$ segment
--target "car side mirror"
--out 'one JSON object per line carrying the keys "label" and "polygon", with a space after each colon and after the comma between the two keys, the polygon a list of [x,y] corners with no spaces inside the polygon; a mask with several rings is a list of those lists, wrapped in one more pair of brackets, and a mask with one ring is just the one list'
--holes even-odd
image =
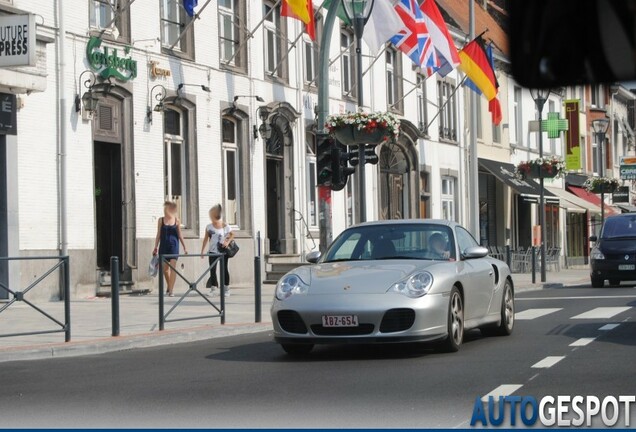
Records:
{"label": "car side mirror", "polygon": [[589,241],[592,242],[597,242],[598,240],[597,236],[593,235],[589,237]]}
{"label": "car side mirror", "polygon": [[321,252],[319,251],[313,251],[306,254],[305,258],[307,262],[312,263],[314,264],[318,262],[318,261],[321,257]]}
{"label": "car side mirror", "polygon": [[474,247],[469,247],[464,250],[462,254],[462,258],[467,259],[471,259],[482,258],[486,257],[489,253],[489,251],[487,248],[480,246],[472,246]]}

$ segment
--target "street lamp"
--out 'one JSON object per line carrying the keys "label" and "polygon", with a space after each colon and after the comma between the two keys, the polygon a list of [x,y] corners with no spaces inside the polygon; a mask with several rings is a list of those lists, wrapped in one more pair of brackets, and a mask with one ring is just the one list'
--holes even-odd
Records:
{"label": "street lamp", "polygon": [[261,121],[261,125],[258,129],[262,139],[266,141],[270,138],[272,133],[271,126],[268,121],[270,115],[272,111],[268,106],[264,105],[265,106],[261,106],[257,109],[257,113]]}
{"label": "street lamp", "polygon": [[[609,120],[606,118],[600,118],[592,121],[592,126],[598,140],[598,149],[597,147],[599,161],[598,170],[599,177],[604,177],[604,171],[603,146],[604,148],[606,134],[609,126]],[[605,195],[604,186],[601,186],[601,229],[604,222],[605,214],[604,207],[605,199]]]}
{"label": "street lamp", "polygon": [[[540,177],[540,200],[539,204],[540,220],[541,242],[540,248],[541,262],[541,283],[546,282],[546,260],[545,237],[546,230],[545,223],[545,194],[544,179],[542,175]],[[530,89],[531,96],[534,101],[538,112],[539,130],[539,157],[543,159],[543,132],[541,131],[542,113],[544,106],[550,95],[550,89]]]}
{"label": "street lamp", "polygon": [[[151,88],[150,95],[150,102],[147,108],[146,116],[148,124],[152,124],[153,119],[152,116],[153,112],[163,112],[164,108],[163,102],[167,94],[166,89],[163,85],[158,84]],[[153,96],[157,103],[153,109],[152,102]]]}
{"label": "street lamp", "polygon": [[[374,0],[343,0],[342,3],[344,7],[345,14],[350,22],[352,23],[356,40],[356,56],[357,68],[356,72],[357,80],[357,97],[359,109],[363,107],[362,57],[362,38],[365,26],[371,14],[374,4]],[[365,152],[366,146],[361,143],[358,147],[358,151],[359,163],[358,167],[359,187],[360,194],[359,199],[359,207],[360,205],[359,216],[360,222],[366,222],[365,169]]]}

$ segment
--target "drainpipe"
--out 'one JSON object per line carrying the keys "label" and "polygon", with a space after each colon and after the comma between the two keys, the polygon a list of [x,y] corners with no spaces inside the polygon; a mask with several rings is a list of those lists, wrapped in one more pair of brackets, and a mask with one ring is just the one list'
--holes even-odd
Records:
{"label": "drainpipe", "polygon": [[65,38],[66,30],[64,18],[63,0],[58,0],[57,4],[58,14],[58,81],[59,113],[58,162],[58,190],[59,212],[59,241],[60,255],[64,256],[68,255],[67,214],[67,143],[66,130],[67,122],[66,87],[65,89],[66,73]]}
{"label": "drainpipe", "polygon": [[[614,174],[615,165],[614,161],[616,160],[618,151],[617,143],[615,142],[613,138],[616,134],[614,130],[614,99],[620,90],[618,86],[615,92],[611,93],[610,108],[610,118],[611,132],[610,141],[612,144],[613,149],[612,155],[613,157],[611,162],[612,170],[612,178]],[[611,92],[611,86],[610,89]]]}

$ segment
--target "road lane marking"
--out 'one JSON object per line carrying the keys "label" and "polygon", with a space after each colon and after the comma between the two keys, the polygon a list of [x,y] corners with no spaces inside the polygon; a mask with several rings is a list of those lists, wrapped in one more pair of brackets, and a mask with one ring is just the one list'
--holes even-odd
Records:
{"label": "road lane marking", "polygon": [[515,315],[515,319],[520,320],[531,320],[562,310],[562,308],[539,308],[537,309],[531,309],[525,310],[521,312],[517,312]]}
{"label": "road lane marking", "polygon": [[565,356],[549,356],[533,365],[532,368],[549,368],[551,367],[565,358]]}
{"label": "road lane marking", "polygon": [[621,295],[619,296],[581,296],[559,297],[541,297],[533,298],[529,297],[527,298],[523,298],[515,297],[515,301],[531,301],[538,300],[542,301],[553,300],[579,300],[583,299],[584,300],[591,299],[595,300],[600,299],[629,299],[636,298],[636,295]]}
{"label": "road lane marking", "polygon": [[586,346],[588,345],[596,339],[596,337],[585,337],[577,340],[570,344],[569,346],[574,347]]}
{"label": "road lane marking", "polygon": [[570,319],[608,319],[615,316],[632,308],[630,307],[598,307],[591,310],[575,316]]}
{"label": "road lane marking", "polygon": [[492,396],[496,401],[499,396],[508,396],[515,392],[523,386],[522,384],[505,384],[499,386],[481,398],[482,401],[487,402],[489,397]]}
{"label": "road lane marking", "polygon": [[606,324],[598,329],[598,330],[603,331],[609,331],[614,329],[620,325],[621,324]]}

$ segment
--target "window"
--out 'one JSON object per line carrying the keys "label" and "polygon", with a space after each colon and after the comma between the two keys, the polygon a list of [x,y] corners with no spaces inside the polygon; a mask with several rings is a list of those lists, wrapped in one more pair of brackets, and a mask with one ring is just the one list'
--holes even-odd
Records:
{"label": "window", "polygon": [[303,36],[304,58],[304,75],[305,85],[315,87],[316,85],[317,70],[318,56],[318,50],[316,44],[305,33]]}
{"label": "window", "polygon": [[456,100],[454,90],[454,81],[448,79],[438,80],[438,104],[440,112],[439,121],[439,138],[456,142],[458,138],[457,131],[457,115]]}
{"label": "window", "polygon": [[416,93],[417,103],[418,129],[423,133],[427,135],[428,133],[428,123],[427,102],[426,81],[426,77],[422,74],[418,73],[416,79],[417,90]]}
{"label": "window", "polygon": [[520,87],[514,85],[513,108],[513,127],[511,135],[511,141],[515,143],[520,146],[524,145],[523,144],[522,136],[523,134],[522,119],[522,91]]}
{"label": "window", "polygon": [[282,79],[286,79],[287,75],[287,58],[286,54],[287,46],[285,21],[281,16],[280,2],[274,7],[274,3],[266,2],[263,5],[265,53],[265,68],[266,76],[271,78],[274,77]]}
{"label": "window", "polygon": [[598,135],[592,131],[592,153],[591,157],[592,161],[592,170],[594,174],[598,174],[600,173],[599,168],[600,168],[599,163],[599,148]]}
{"label": "window", "polygon": [[[127,3],[120,0],[89,0],[89,21],[91,29],[102,30],[106,29],[103,35],[112,37],[114,39],[129,41],[129,8],[121,9]],[[114,17],[115,21],[111,23]]]}
{"label": "window", "polygon": [[463,253],[467,248],[479,246],[479,245],[471,234],[465,229],[461,227],[457,227],[456,229],[457,241],[460,251]]}
{"label": "window", "polygon": [[[548,147],[547,152],[551,154],[556,154],[556,139],[554,138],[549,138],[548,143]],[[548,104],[548,113],[553,112],[555,112],[555,102],[549,99]]]}
{"label": "window", "polygon": [[317,181],[316,148],[315,135],[307,132],[306,137],[306,150],[307,188],[307,222],[310,227],[318,227],[318,217],[319,213],[317,191]]}
{"label": "window", "polygon": [[391,48],[387,48],[385,53],[386,67],[387,104],[389,110],[396,110],[402,112],[403,108],[402,91],[402,82],[401,57],[395,49]]}
{"label": "window", "polygon": [[[246,71],[247,67],[247,46],[244,45],[244,34],[242,30],[245,20],[245,2],[237,0],[218,0],[218,6],[219,28],[219,53],[221,63],[227,66],[239,68]],[[236,51],[240,49],[240,53]]]}
{"label": "window", "polygon": [[182,112],[172,109],[167,109],[164,113],[164,183],[165,199],[173,201],[177,204],[178,210],[178,216],[183,226],[187,226],[187,222],[189,217],[187,201],[188,199],[187,192],[189,189],[188,181],[186,173],[188,169],[185,138],[182,127],[183,119]]}
{"label": "window", "polygon": [[194,57],[194,32],[193,25],[189,27],[187,32],[182,37],[181,34],[192,18],[187,15],[179,0],[161,0],[161,36],[162,46],[165,51],[173,50],[172,53],[179,53],[190,58]]}
{"label": "window", "polygon": [[493,122],[492,127],[492,133],[493,143],[501,143],[501,126],[499,125],[495,125]]}
{"label": "window", "polygon": [[[479,139],[483,139],[483,126],[482,121],[483,123],[482,114],[482,108],[481,97],[476,97],[475,99],[476,103],[475,110],[476,108],[477,125],[476,138]],[[466,91],[467,93],[473,91],[467,88]],[[468,97],[467,100],[469,99]]]}
{"label": "window", "polygon": [[456,199],[455,190],[456,182],[454,177],[442,177],[442,191],[441,195],[442,205],[442,219],[444,219],[452,221],[456,221],[455,211],[456,205]]}
{"label": "window", "polygon": [[344,96],[356,97],[355,82],[354,83],[355,67],[353,52],[353,35],[350,31],[343,29],[340,36],[341,63],[342,83],[342,92]]}
{"label": "window", "polygon": [[356,175],[350,176],[347,182],[345,191],[346,207],[346,226],[349,227],[355,224],[355,194],[356,186],[355,188],[356,180]]}
{"label": "window", "polygon": [[240,204],[238,201],[240,198],[240,162],[238,142],[237,124],[235,120],[228,118],[222,118],[222,143],[224,179],[223,204],[225,220],[229,225],[238,226],[240,218]]}
{"label": "window", "polygon": [[591,107],[594,108],[600,108],[598,109],[604,108],[605,103],[604,102],[604,94],[602,85],[594,85],[590,87],[591,93]]}

